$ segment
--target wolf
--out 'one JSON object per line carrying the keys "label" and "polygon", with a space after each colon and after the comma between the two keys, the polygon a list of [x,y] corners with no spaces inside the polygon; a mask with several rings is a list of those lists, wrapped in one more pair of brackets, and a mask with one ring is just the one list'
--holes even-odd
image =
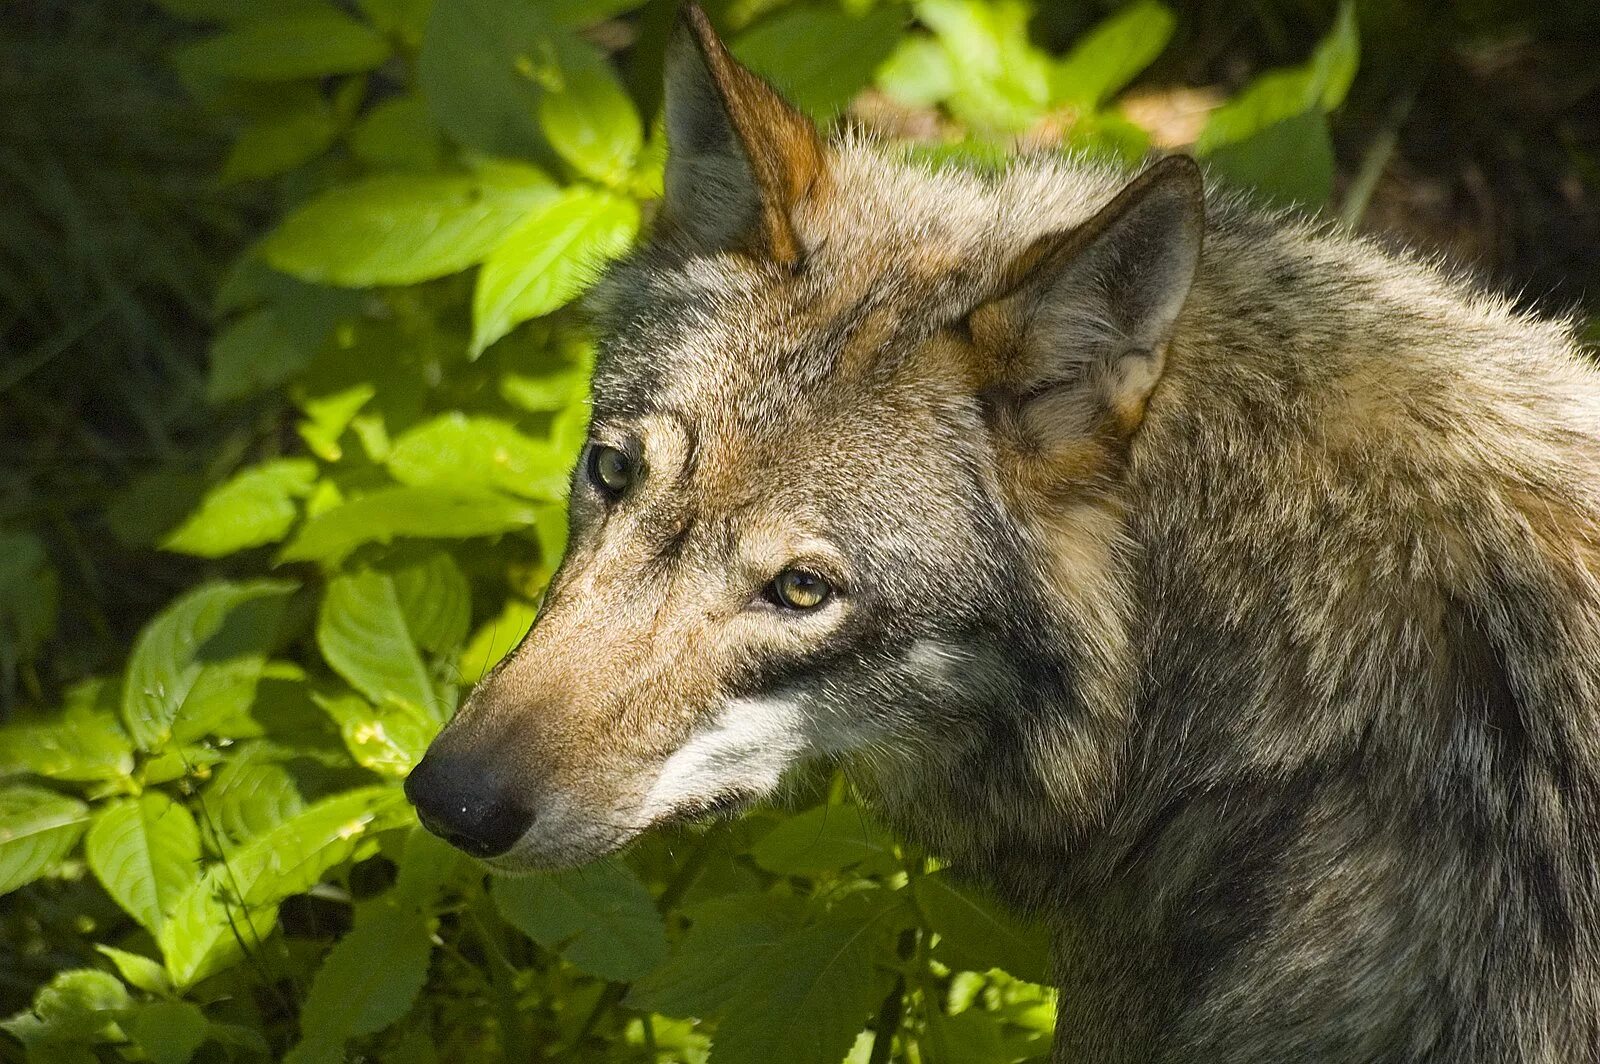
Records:
{"label": "wolf", "polygon": [[575,864],[615,850],[654,824],[738,808],[770,794],[797,761],[835,758],[892,826],[1047,924],[1061,990],[1056,1062],[1590,1062],[1600,1053],[1600,378],[1566,324],[1526,315],[1446,267],[1217,191],[1189,158],[1165,157],[1134,174],[1080,158],[1029,154],[998,171],[930,162],[857,134],[829,137],[729,54],[699,9],[689,6],[667,54],[665,198],[647,241],[607,270],[593,297],[599,343],[589,440],[571,482],[571,542],[529,635],[475,690],[406,783],[425,825],[502,871]]}

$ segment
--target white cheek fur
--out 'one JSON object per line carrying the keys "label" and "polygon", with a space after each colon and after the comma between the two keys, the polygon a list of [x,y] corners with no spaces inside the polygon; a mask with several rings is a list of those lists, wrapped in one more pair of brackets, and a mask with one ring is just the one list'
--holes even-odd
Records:
{"label": "white cheek fur", "polygon": [[796,700],[778,697],[730,699],[710,727],[702,730],[668,758],[643,800],[642,815],[649,822],[691,805],[709,802],[731,791],[765,796],[775,790],[783,773],[811,750],[808,716]]}

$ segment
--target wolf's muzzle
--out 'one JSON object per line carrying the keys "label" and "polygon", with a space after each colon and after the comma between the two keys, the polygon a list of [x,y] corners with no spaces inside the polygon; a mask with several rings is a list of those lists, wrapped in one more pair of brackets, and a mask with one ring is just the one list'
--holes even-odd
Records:
{"label": "wolf's muzzle", "polygon": [[404,789],[425,828],[470,855],[480,858],[494,857],[510,850],[532,824],[533,814],[524,808],[512,786],[484,770],[481,757],[466,757],[437,741],[406,779]]}

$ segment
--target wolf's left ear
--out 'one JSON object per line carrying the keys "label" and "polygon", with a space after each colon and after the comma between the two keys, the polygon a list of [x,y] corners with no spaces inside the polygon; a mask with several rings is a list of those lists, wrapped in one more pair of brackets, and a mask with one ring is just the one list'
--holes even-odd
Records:
{"label": "wolf's left ear", "polygon": [[759,77],[734,59],[697,3],[687,3],[667,49],[665,95],[668,150],[663,222],[688,233],[709,250],[742,250],[792,267],[804,251],[793,225],[793,212],[802,199],[819,192],[826,178],[825,147],[815,125]]}
{"label": "wolf's left ear", "polygon": [[991,371],[999,388],[1025,400],[1024,422],[1037,430],[1075,432],[1107,427],[1128,434],[1142,421],[1145,404],[1163,372],[1166,350],[1191,287],[1199,261],[1204,229],[1204,187],[1198,165],[1186,156],[1172,156],[1157,162],[1127,185],[1106,207],[1078,227],[1040,238],[1016,260],[1001,287],[1005,294],[975,311],[969,320],[975,339],[1000,358]]}

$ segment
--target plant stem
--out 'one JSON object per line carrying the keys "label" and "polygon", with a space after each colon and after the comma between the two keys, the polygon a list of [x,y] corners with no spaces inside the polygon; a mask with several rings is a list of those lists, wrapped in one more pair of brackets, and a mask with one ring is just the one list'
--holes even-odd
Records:
{"label": "plant stem", "polygon": [[894,986],[881,1004],[874,1022],[874,1040],[868,1064],[888,1064],[895,1035],[898,1031],[902,1021],[906,988],[905,976],[901,975],[897,978]]}

